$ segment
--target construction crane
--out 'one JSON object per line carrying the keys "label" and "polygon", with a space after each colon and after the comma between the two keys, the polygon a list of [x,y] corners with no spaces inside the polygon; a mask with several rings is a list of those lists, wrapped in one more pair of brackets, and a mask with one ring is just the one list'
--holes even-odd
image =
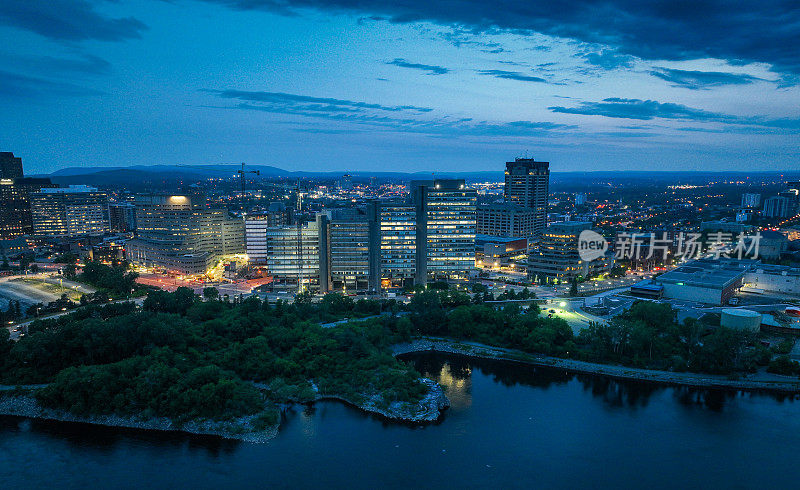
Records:
{"label": "construction crane", "polygon": [[245,213],[245,196],[246,178],[246,174],[249,173],[257,175],[260,175],[260,170],[245,171],[245,162],[241,162],[241,169],[237,171],[241,178],[241,190],[242,208],[242,212]]}

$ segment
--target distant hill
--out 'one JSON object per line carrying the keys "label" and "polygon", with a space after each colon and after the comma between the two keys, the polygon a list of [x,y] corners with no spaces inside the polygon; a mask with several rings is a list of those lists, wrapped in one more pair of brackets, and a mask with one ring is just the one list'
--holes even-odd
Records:
{"label": "distant hill", "polygon": [[[59,185],[80,184],[100,186],[115,186],[161,188],[168,189],[195,183],[210,178],[233,178],[241,167],[235,164],[215,165],[164,165],[121,167],[72,167],[61,169],[46,176]],[[778,180],[780,174],[787,180],[800,177],[800,172],[727,172],[615,171],[589,171],[585,172],[551,172],[551,184],[557,187],[589,184],[600,185],[606,183],[635,185],[649,183],[702,184],[722,178],[727,180],[736,179],[753,182],[767,179]],[[246,165],[246,171],[259,171],[261,178],[323,178],[332,179],[348,173],[356,179],[374,177],[404,180],[439,178],[463,178],[470,182],[489,181],[503,181],[502,167],[495,171],[469,172],[438,172],[434,174],[427,172],[383,172],[351,171],[323,172],[291,171],[268,165]],[[248,181],[256,176],[248,175]]]}

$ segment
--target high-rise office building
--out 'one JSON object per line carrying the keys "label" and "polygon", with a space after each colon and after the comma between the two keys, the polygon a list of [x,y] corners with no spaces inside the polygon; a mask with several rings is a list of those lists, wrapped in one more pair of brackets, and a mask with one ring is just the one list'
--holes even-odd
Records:
{"label": "high-rise office building", "polygon": [[586,204],[587,200],[587,194],[582,192],[578,192],[574,194],[575,206],[580,206]]}
{"label": "high-rise office building", "polygon": [[101,235],[108,232],[108,199],[106,194],[93,187],[78,185],[71,185],[64,188],[46,188],[30,194],[33,231],[34,235],[45,237],[72,237],[88,235]]}
{"label": "high-rise office building", "polygon": [[14,156],[13,152],[0,152],[0,179],[19,179],[23,177],[22,159]]}
{"label": "high-rise office building", "polygon": [[136,230],[136,209],[132,202],[115,202],[113,203],[109,203],[108,209],[109,221],[109,227],[111,232],[122,233],[132,232]]}
{"label": "high-rise office building", "polygon": [[416,274],[416,255],[417,225],[415,207],[407,200],[379,202],[380,234],[381,287],[385,289],[412,285]]}
{"label": "high-rise office building", "polygon": [[21,158],[15,157],[11,152],[0,152],[0,239],[10,239],[24,235],[32,234],[33,230],[30,201],[30,194],[45,188],[56,187],[48,178],[27,178],[23,177],[22,163]]}
{"label": "high-rise office building", "polygon": [[325,220],[328,216],[320,213],[314,221],[295,225],[269,226],[264,219],[248,219],[245,223],[247,239],[247,256],[252,265],[263,267],[273,278],[273,285],[278,288],[282,287],[296,291],[312,290],[317,292],[320,288],[320,246],[326,247]]}
{"label": "high-rise office building", "polygon": [[371,203],[363,208],[333,209],[325,212],[323,231],[325,237],[320,243],[320,286],[323,291],[334,290],[358,292],[377,292],[380,287],[380,233],[377,215],[377,203]]}
{"label": "high-rise office building", "polygon": [[136,197],[134,204],[136,208],[137,238],[126,243],[126,255],[133,264],[148,267],[160,268],[189,275],[204,274],[219,259],[226,255],[244,253],[244,224],[242,220],[230,217],[225,209],[207,207],[203,195],[142,195]]}
{"label": "high-rise office building", "polygon": [[534,235],[542,234],[547,225],[547,206],[549,191],[549,162],[538,162],[533,159],[517,158],[514,162],[506,162],[504,195],[507,203],[533,209],[535,213]]}
{"label": "high-rise office building", "polygon": [[498,237],[520,237],[529,238],[535,236],[537,228],[537,215],[534,209],[508,204],[485,204],[476,206],[476,234]]}
{"label": "high-rise office building", "polygon": [[579,276],[585,277],[608,270],[613,263],[613,258],[608,255],[589,261],[583,261],[579,254],[578,241],[580,233],[593,227],[590,222],[562,222],[550,225],[542,235],[537,250],[530,255],[528,266],[528,274],[532,279],[544,282],[567,282]]}
{"label": "high-rise office building", "polygon": [[790,214],[791,200],[785,196],[773,196],[764,200],[763,213],[765,217],[774,218],[787,218]]}
{"label": "high-rise office building", "polygon": [[475,190],[466,186],[464,180],[454,179],[438,179],[423,181],[411,181],[411,189],[412,201],[415,207],[417,224],[416,253],[417,270],[414,283],[424,284],[429,280],[466,280],[475,263],[475,243],[477,194]]}
{"label": "high-rise office building", "polygon": [[743,208],[748,208],[750,209],[755,208],[759,208],[761,199],[761,194],[755,193],[745,193],[742,195],[741,206]]}

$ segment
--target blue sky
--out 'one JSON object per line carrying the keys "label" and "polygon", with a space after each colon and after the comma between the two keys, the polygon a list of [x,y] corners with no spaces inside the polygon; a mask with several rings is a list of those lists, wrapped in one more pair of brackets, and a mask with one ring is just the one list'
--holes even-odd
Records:
{"label": "blue sky", "polygon": [[362,0],[143,0],[122,2],[77,0],[0,1],[0,149],[22,156],[27,173],[49,172],[62,167],[246,162],[299,170],[344,171],[497,170],[506,160],[523,154],[550,161],[552,170],[800,170],[800,12],[788,1],[737,2],[736,11],[722,1],[637,2],[628,0],[584,1],[553,7],[559,2]]}

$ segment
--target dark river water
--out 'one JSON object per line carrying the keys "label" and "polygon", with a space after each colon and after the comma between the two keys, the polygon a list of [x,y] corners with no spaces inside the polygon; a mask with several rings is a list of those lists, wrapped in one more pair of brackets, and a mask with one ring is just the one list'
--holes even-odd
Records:
{"label": "dark river water", "polygon": [[387,423],[336,402],[323,402],[287,413],[279,436],[266,444],[249,444],[202,437],[0,417],[0,488],[101,489],[196,488],[462,488],[797,488],[800,481],[800,402],[784,397],[656,386],[488,361],[476,361],[440,355],[426,354],[408,357],[422,371],[445,386],[452,405],[440,423],[419,428]]}

